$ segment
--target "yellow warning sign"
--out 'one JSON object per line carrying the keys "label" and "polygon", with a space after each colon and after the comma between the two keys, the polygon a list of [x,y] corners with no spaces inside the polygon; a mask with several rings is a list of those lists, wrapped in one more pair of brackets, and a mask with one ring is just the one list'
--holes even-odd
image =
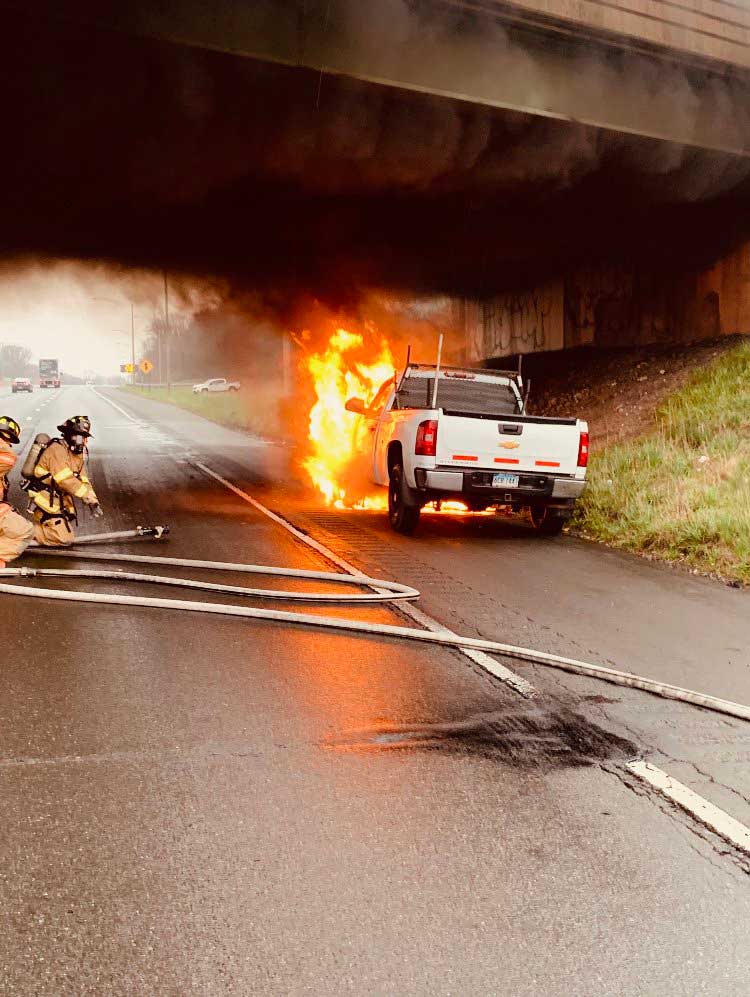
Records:
{"label": "yellow warning sign", "polygon": [[143,359],[140,364],[140,370],[145,374],[150,373],[153,369],[153,363],[147,359]]}

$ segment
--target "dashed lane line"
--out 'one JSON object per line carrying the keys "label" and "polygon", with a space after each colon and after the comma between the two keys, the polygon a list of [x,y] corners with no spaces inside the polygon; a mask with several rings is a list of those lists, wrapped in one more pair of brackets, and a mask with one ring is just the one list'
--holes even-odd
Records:
{"label": "dashed lane line", "polygon": [[[289,532],[299,540],[350,574],[361,575],[361,571],[337,555],[324,545],[299,530],[282,517],[273,512],[257,500],[199,461],[193,461],[193,465],[212,478]],[[536,695],[536,690],[529,682],[506,667],[486,653],[462,648],[457,650],[467,658],[526,698],[531,698]],[[437,621],[415,607],[401,604],[397,610],[432,632],[455,636],[455,634]]]}
{"label": "dashed lane line", "polygon": [[647,783],[663,796],[675,804],[723,839],[733,845],[745,854],[750,856],[750,829],[718,807],[708,801],[658,767],[644,760],[638,760],[626,764],[625,768],[642,781]]}

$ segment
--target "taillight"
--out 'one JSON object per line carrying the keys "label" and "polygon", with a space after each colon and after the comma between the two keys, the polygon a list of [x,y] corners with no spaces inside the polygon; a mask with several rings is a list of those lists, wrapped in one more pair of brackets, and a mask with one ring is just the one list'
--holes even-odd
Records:
{"label": "taillight", "polygon": [[587,467],[589,451],[589,436],[588,432],[581,432],[580,437],[577,467]]}
{"label": "taillight", "polygon": [[428,420],[420,423],[417,429],[415,448],[415,455],[436,457],[437,432],[438,424],[437,420]]}

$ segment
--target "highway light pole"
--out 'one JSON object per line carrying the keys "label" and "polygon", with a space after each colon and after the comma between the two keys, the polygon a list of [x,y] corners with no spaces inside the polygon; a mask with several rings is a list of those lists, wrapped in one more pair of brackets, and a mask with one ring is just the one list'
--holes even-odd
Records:
{"label": "highway light pole", "polygon": [[166,269],[164,272],[164,289],[165,311],[165,322],[166,342],[167,374],[166,382],[168,394],[171,390],[171,341],[169,321],[168,281]]}
{"label": "highway light pole", "polygon": [[134,320],[134,306],[131,301],[131,364],[132,368],[131,379],[131,385],[136,385],[135,345]]}
{"label": "highway light pole", "polygon": [[[133,370],[131,376],[132,380],[131,383],[135,386],[136,381],[135,344],[134,317],[134,305],[132,301],[130,302],[131,320],[131,362]],[[122,302],[110,298],[98,296],[91,296],[90,300],[105,302],[119,306]]]}

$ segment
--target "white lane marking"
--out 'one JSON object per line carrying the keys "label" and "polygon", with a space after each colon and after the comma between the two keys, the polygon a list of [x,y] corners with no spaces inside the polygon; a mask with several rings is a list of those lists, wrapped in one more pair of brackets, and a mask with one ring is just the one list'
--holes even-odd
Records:
{"label": "white lane marking", "polygon": [[662,770],[648,762],[640,760],[626,764],[626,768],[638,778],[648,783],[661,794],[680,807],[722,838],[750,856],[750,829],[734,818]]}
{"label": "white lane marking", "polygon": [[[192,461],[193,465],[217,481],[260,512],[281,526],[298,539],[350,574],[361,575],[363,572],[338,556],[324,545],[294,527],[291,523],[274,513],[257,500],[199,461]],[[526,698],[531,698],[536,694],[536,690],[529,682],[506,667],[486,653],[458,647],[456,650]],[[415,607],[404,604],[398,607],[399,611],[406,615],[429,631],[454,636],[453,632],[420,610]]]}
{"label": "white lane marking", "polygon": [[102,394],[92,386],[91,390],[100,398],[106,402],[115,409],[132,422],[139,425],[142,424],[140,420],[134,417],[106,396]]}

